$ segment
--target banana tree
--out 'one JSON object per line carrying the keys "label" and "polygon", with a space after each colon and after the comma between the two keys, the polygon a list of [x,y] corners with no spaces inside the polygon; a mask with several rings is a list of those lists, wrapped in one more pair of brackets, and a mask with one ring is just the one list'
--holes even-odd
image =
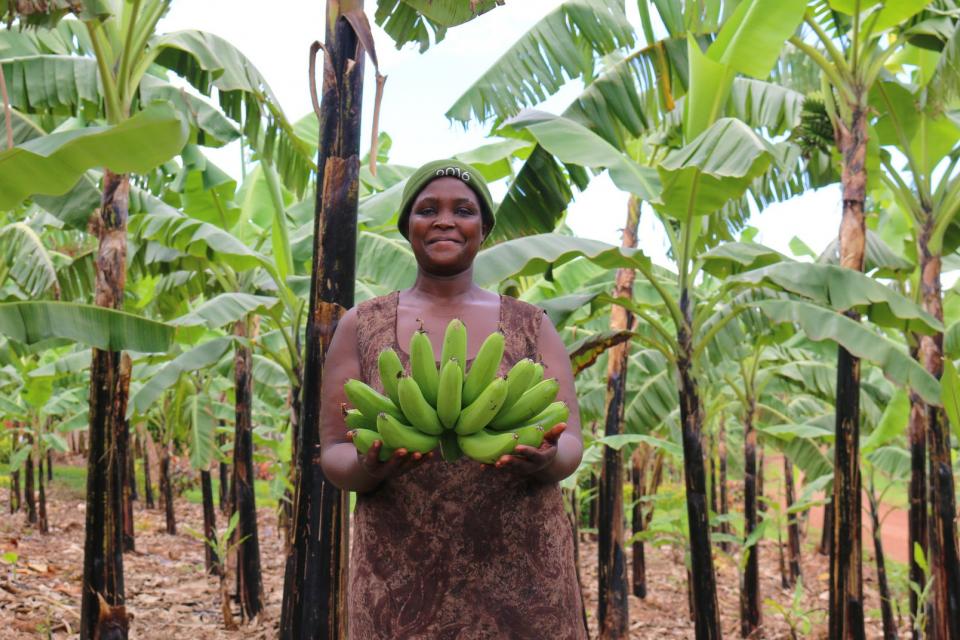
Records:
{"label": "banana tree", "polygon": [[[881,180],[912,227],[917,243],[919,278],[918,288],[925,308],[939,319],[944,319],[940,275],[946,237],[960,210],[960,173],[956,170],[960,154],[960,128],[945,115],[937,115],[938,105],[927,96],[933,91],[929,87],[915,90],[893,80],[876,82],[870,103],[885,110],[876,127],[880,144],[894,150],[906,160],[899,170],[891,153],[883,151]],[[931,475],[930,482],[929,563],[934,580],[934,622],[941,635],[949,628],[954,635],[960,635],[960,600],[950,594],[960,591],[960,563],[954,519],[956,511],[948,426],[942,408],[928,405],[925,432],[929,450]],[[939,378],[943,371],[943,337],[942,333],[921,339],[917,356],[931,374]],[[922,433],[912,433],[912,448],[921,473],[923,469]],[[923,576],[914,560],[911,564],[913,581],[923,584]],[[910,483],[918,492],[923,486],[922,478],[915,472]],[[918,529],[919,517],[912,517],[914,531]],[[913,533],[918,538],[922,530]]]}
{"label": "banana tree", "polygon": [[[315,210],[309,302],[306,324],[303,385],[303,425],[294,448],[297,453],[294,510],[294,537],[286,559],[280,638],[344,637],[346,556],[343,534],[348,498],[328,482],[319,467],[319,436],[313,425],[318,425],[321,380],[325,353],[339,317],[354,301],[360,124],[365,53],[377,66],[377,57],[362,0],[332,0],[327,3],[324,46],[316,42],[311,52],[324,51],[322,87],[318,96],[313,73],[310,80],[319,130]],[[429,42],[428,27],[441,39],[444,28],[458,25],[501,3],[496,0],[471,1],[469,8],[457,1],[380,0],[375,19],[396,39],[398,46],[416,38],[424,48]],[[378,95],[382,90],[384,78],[377,72]]]}
{"label": "banana tree", "polygon": [[[119,311],[100,307],[67,303],[34,301],[0,303],[0,334],[23,344],[31,344],[52,338],[59,338],[79,342],[103,351],[129,349],[146,353],[164,351],[169,347],[173,333],[172,327]],[[94,546],[86,550],[90,553],[99,550],[101,559],[109,552],[110,566],[120,571],[108,571],[92,577],[98,593],[122,593],[122,518],[118,518],[118,526],[109,528],[109,540],[101,537]],[[108,505],[103,501],[94,504],[88,511],[87,518],[89,527],[108,532],[106,517],[110,511],[119,512],[120,469],[114,464],[109,480],[114,489],[115,500]],[[106,496],[106,486],[100,486],[100,495]],[[94,477],[94,468],[87,471]],[[126,408],[124,398],[121,407]],[[127,367],[126,374],[128,380],[129,371]],[[107,477],[102,477],[105,484]]]}
{"label": "banana tree", "polygon": [[[171,156],[169,148],[178,149],[186,139],[188,130],[185,121],[162,113],[177,131],[141,131],[139,145],[126,153],[136,160],[123,163],[113,158],[112,138],[137,132],[137,127],[155,107],[136,112],[140,81],[162,48],[148,47],[148,41],[169,3],[135,1],[116,7],[100,2],[86,2],[66,8],[75,10],[85,29],[96,72],[86,76],[93,81],[93,92],[87,85],[87,102],[99,103],[97,87],[102,91],[107,129],[70,132],[38,141],[39,146],[7,150],[10,177],[17,179],[17,171],[44,176],[45,184],[18,179],[19,192],[5,194],[11,200],[35,193],[63,194],[91,165],[81,163],[101,158],[100,166],[106,166],[103,176],[103,195],[100,203],[98,269],[96,300],[99,306],[116,309],[123,307],[126,272],[126,230],[129,189],[128,171],[146,172]],[[100,490],[109,492],[117,483],[106,483],[103,474],[107,468],[126,468],[125,462],[114,458],[118,448],[104,448],[103,439],[127,427],[114,408],[125,404],[129,381],[124,373],[119,353],[94,350],[92,366],[90,406],[91,460],[88,471],[89,503],[81,626],[81,638],[94,637],[97,623],[98,595],[103,591],[114,606],[123,602],[122,555],[114,553],[107,564],[101,558],[103,541],[114,538],[98,528],[95,505],[104,503]],[[46,22],[53,27],[65,13],[53,7],[19,7],[30,15],[17,15],[22,21]],[[40,171],[44,162],[65,161],[69,153],[84,159],[67,171]],[[118,529],[119,510],[111,510],[111,527]],[[99,464],[104,452],[109,452],[113,464]],[[150,133],[166,135],[153,151],[158,139],[151,139]],[[18,79],[29,75],[27,71],[5,75]],[[105,499],[111,504],[119,502],[111,495]],[[27,98],[23,90],[14,100]],[[105,575],[96,575],[103,566]]]}
{"label": "banana tree", "polygon": [[[790,36],[791,44],[804,53],[821,69],[823,81],[821,94],[834,129],[837,150],[841,157],[842,170],[843,210],[839,236],[841,264],[846,268],[863,271],[865,247],[865,204],[867,184],[869,129],[869,95],[889,58],[904,44],[906,22],[930,4],[929,0],[909,0],[901,2],[880,2],[872,0],[832,0],[828,2],[811,1],[802,19],[809,33]],[[859,421],[859,363],[841,348],[838,352],[837,427],[843,445],[835,448],[835,499],[832,504],[834,529],[845,534],[833,538],[831,558],[830,636],[840,638],[857,637],[863,634],[863,621],[860,526]]]}
{"label": "banana tree", "polygon": [[[263,606],[255,505],[252,439],[252,357],[249,328],[251,314],[262,313],[272,316],[283,341],[275,353],[289,375],[291,388],[299,388],[298,322],[301,304],[282,276],[286,268],[284,256],[289,257],[289,245],[283,243],[283,238],[273,244],[274,256],[269,257],[249,248],[227,229],[185,215],[148,196],[144,196],[143,205],[152,209],[152,213],[141,216],[132,223],[142,238],[175,250],[169,262],[192,263],[213,277],[222,293],[207,300],[175,321],[187,332],[191,326],[200,331],[231,325],[236,336],[234,365],[235,389],[234,495],[232,504],[240,513],[237,530],[239,542],[236,546],[245,620],[254,618]],[[144,387],[135,399],[135,407],[141,411],[149,407],[158,392],[188,366],[205,366],[203,359],[191,362],[188,353],[194,358],[203,347],[203,355],[219,358],[226,348],[222,340],[202,344],[185,354],[185,360],[173,365],[173,370],[155,384]],[[264,272],[279,297],[252,295],[244,292],[257,288],[256,281],[259,272]],[[287,222],[281,200],[275,214],[285,229]],[[197,215],[196,209],[188,203],[184,210]],[[208,189],[208,196],[217,199],[216,189]],[[242,223],[235,230],[244,230]]]}

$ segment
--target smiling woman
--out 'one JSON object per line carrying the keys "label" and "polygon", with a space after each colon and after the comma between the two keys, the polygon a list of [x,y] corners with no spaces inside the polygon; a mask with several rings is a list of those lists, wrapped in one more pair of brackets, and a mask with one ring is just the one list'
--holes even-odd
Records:
{"label": "smiling woman", "polygon": [[[408,179],[397,223],[417,259],[418,273],[413,287],[367,301],[345,314],[332,339],[323,380],[321,426],[323,471],[340,488],[358,491],[351,547],[347,622],[353,636],[365,638],[454,637],[578,640],[587,637],[573,556],[573,538],[557,482],[577,469],[583,450],[572,372],[561,338],[540,308],[481,288],[473,281],[473,263],[482,243],[494,225],[492,200],[479,173],[467,164],[446,160],[427,164]],[[505,345],[499,376],[525,357],[543,362],[546,377],[556,378],[560,386],[558,397],[570,407],[570,422],[552,425],[540,447],[521,446],[487,466],[462,457],[454,462],[440,460],[437,451],[425,454],[398,449],[385,462],[379,459],[381,443],[376,442],[361,456],[348,436],[341,405],[346,401],[342,385],[353,377],[382,391],[377,356],[388,347],[397,352],[404,370],[409,372],[409,356],[404,347],[418,328],[426,331],[435,353],[441,353],[445,326],[456,317],[467,326],[467,362],[473,360],[486,336],[502,331]]]}

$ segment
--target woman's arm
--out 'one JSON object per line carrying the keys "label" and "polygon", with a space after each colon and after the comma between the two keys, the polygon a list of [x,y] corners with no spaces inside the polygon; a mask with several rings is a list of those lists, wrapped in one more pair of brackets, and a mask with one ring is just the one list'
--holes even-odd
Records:
{"label": "woman's arm", "polygon": [[556,425],[543,425],[548,430],[540,448],[519,445],[512,454],[501,457],[495,467],[523,476],[532,476],[544,482],[556,482],[572,474],[580,464],[583,448],[576,392],[571,368],[565,345],[550,320],[543,318],[537,348],[545,368],[544,377],[555,377],[559,383],[558,399],[566,402],[570,413],[567,422]]}
{"label": "woman's arm", "polygon": [[325,477],[340,489],[364,492],[372,489],[379,483],[361,467],[356,449],[348,437],[341,407],[347,401],[342,385],[351,378],[360,379],[361,375],[356,330],[356,309],[350,309],[339,321],[324,361],[321,391],[320,430],[321,454],[321,464]]}
{"label": "woman's arm", "polygon": [[343,390],[344,383],[350,379],[361,379],[359,353],[357,349],[356,310],[351,308],[339,322],[325,358],[321,391],[320,433],[321,447],[321,466],[326,477],[338,488],[362,493],[373,490],[386,478],[402,473],[418,464],[423,457],[418,452],[410,455],[403,449],[398,449],[389,460],[381,463],[378,458],[380,443],[375,444],[364,458],[360,456],[348,435],[348,429],[344,421],[342,405],[348,402]]}
{"label": "woman's arm", "polygon": [[560,385],[558,399],[566,402],[570,413],[564,429],[557,442],[557,453],[549,465],[534,475],[545,482],[557,482],[572,474],[579,466],[583,453],[582,433],[574,379],[565,344],[549,318],[544,314],[539,335],[538,346],[545,369],[544,376],[556,378]]}

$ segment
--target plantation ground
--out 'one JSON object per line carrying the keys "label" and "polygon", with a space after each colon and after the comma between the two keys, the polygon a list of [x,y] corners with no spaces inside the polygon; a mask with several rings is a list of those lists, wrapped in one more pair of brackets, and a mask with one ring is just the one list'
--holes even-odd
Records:
{"label": "plantation ground", "polygon": [[[124,555],[128,609],[133,615],[131,638],[160,639],[183,637],[198,640],[249,638],[275,638],[282,593],[282,545],[273,508],[260,507],[259,518],[266,610],[262,620],[233,633],[223,630],[216,579],[204,575],[202,544],[186,531],[202,529],[202,511],[190,492],[176,501],[178,535],[165,535],[163,512],[135,506],[136,552]],[[23,513],[10,517],[5,487],[0,498],[0,554],[16,553],[16,564],[0,564],[0,640],[30,638],[74,638],[78,627],[84,515],[83,468],[57,465],[48,500],[51,534],[43,536],[25,525]],[[687,599],[682,550],[678,545],[647,548],[648,596],[644,601],[631,596],[631,638],[693,638],[692,626],[686,615]],[[811,528],[804,550],[803,573],[808,590],[794,615],[811,619],[814,629],[805,638],[824,638],[822,621],[826,611],[828,559],[809,550],[818,533]],[[725,638],[739,638],[739,591],[736,558],[717,553],[718,593]],[[761,555],[761,594],[790,608],[791,592],[782,590],[775,541],[763,541]],[[596,583],[596,544],[586,532],[579,543],[588,617],[595,637]],[[864,561],[865,590],[868,612],[868,638],[881,638],[874,566]],[[788,625],[769,603],[764,605],[764,638],[789,638]]]}

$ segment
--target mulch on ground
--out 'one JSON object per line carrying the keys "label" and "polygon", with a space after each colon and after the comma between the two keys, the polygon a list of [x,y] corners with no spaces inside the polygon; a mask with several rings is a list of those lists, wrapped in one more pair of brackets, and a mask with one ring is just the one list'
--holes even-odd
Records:
{"label": "mulch on ground", "polygon": [[[282,596],[283,542],[278,530],[276,513],[261,507],[258,516],[266,608],[260,619],[244,625],[237,631],[225,631],[221,615],[217,578],[205,575],[202,543],[187,530],[202,531],[202,507],[177,500],[178,534],[166,535],[162,510],[145,510],[140,502],[135,505],[136,552],[124,555],[128,613],[133,615],[130,638],[210,640],[275,638]],[[0,555],[17,554],[15,564],[0,562],[0,640],[32,638],[72,638],[77,636],[83,552],[84,498],[54,482],[48,499],[50,534],[42,535],[26,524],[23,512],[9,516],[6,491],[0,498]],[[666,546],[654,548],[647,546],[648,595],[644,600],[630,596],[631,638],[693,638],[693,627],[689,617],[683,549]],[[800,637],[825,638],[828,559],[804,548],[803,572],[806,591],[801,608],[813,620],[813,631]],[[739,638],[739,580],[735,557],[716,554],[719,605],[725,637]],[[591,636],[596,638],[596,544],[588,533],[580,536],[581,572]],[[779,560],[775,542],[761,543],[761,595],[789,607],[793,592],[780,587]],[[761,638],[791,638],[783,617],[765,603]],[[873,564],[864,562],[866,609],[879,609]],[[878,614],[868,622],[868,638],[882,638]],[[218,513],[218,525],[223,526],[223,515]],[[239,610],[234,603],[234,614],[239,621]]]}

